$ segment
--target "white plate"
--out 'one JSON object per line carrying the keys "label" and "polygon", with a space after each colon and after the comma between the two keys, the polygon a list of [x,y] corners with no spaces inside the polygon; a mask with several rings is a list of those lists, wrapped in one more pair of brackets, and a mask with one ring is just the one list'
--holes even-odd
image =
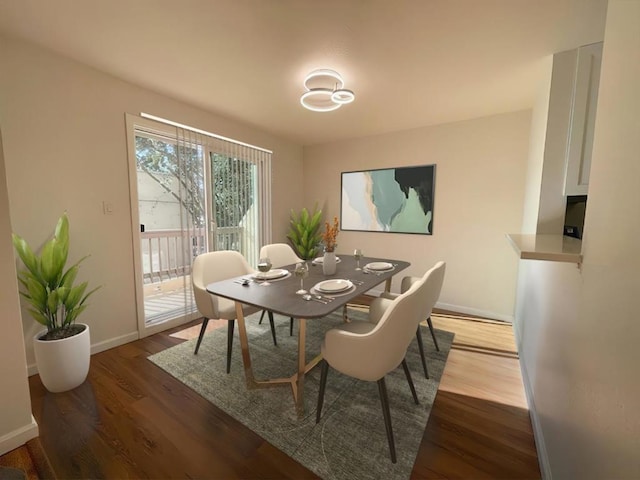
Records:
{"label": "white plate", "polygon": [[267,280],[279,278],[284,276],[288,274],[288,271],[284,269],[273,269],[267,272],[258,272],[253,275],[254,278],[258,280]]}
{"label": "white plate", "polygon": [[345,291],[353,287],[352,281],[341,279],[336,279],[334,280],[328,280],[317,283],[314,288],[320,292],[329,293],[336,293]]}
{"label": "white plate", "polygon": [[393,269],[393,265],[391,263],[383,262],[374,262],[366,264],[364,268],[368,270],[379,271],[384,271],[388,270]]}
{"label": "white plate", "polygon": [[[323,257],[318,257],[313,260],[313,263],[318,264],[322,264],[323,262]],[[336,263],[338,263],[341,261],[340,257],[337,257],[336,255]]]}

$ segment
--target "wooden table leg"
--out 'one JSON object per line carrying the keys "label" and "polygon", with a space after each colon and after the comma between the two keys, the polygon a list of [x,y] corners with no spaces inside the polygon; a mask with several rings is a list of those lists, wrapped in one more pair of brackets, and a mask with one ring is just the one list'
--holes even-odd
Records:
{"label": "wooden table leg", "polygon": [[298,319],[298,366],[296,380],[295,379],[294,395],[298,417],[301,418],[304,414],[304,384],[306,365],[306,348],[305,350],[306,342],[306,319]]}
{"label": "wooden table leg", "polygon": [[255,381],[252,369],[245,320],[241,302],[235,302],[236,316],[237,321],[241,347],[243,363],[245,374],[245,378],[248,389],[249,388],[255,387]]}
{"label": "wooden table leg", "polygon": [[306,363],[306,319],[298,319],[298,359],[296,373],[289,377],[269,379],[267,380],[256,380],[253,373],[245,321],[241,303],[236,302],[236,313],[242,353],[246,384],[248,389],[281,387],[288,386],[292,389],[296,411],[298,418],[302,418],[304,414],[304,383],[305,375],[320,362],[322,356],[318,355],[308,363]]}

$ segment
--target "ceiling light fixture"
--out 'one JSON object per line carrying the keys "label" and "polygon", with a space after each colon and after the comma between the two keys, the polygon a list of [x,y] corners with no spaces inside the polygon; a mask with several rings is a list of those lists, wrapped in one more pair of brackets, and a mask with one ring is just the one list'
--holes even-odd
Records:
{"label": "ceiling light fixture", "polygon": [[336,110],[345,104],[352,103],[355,99],[355,95],[353,91],[344,88],[344,82],[341,76],[335,71],[328,69],[319,69],[313,71],[306,76],[304,82],[305,91],[300,99],[301,105],[311,111],[322,112],[327,112]]}

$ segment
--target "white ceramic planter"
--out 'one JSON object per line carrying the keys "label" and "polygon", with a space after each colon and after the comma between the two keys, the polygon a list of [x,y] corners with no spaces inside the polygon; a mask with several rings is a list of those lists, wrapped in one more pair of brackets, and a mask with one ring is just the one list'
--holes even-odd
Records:
{"label": "white ceramic planter", "polygon": [[79,334],[64,339],[45,341],[38,339],[47,332],[42,331],[35,335],[33,341],[35,356],[39,374],[43,385],[50,391],[55,393],[67,391],[75,388],[84,382],[88,374],[90,362],[90,337],[89,326],[84,324],[77,324],[86,326],[84,330]]}

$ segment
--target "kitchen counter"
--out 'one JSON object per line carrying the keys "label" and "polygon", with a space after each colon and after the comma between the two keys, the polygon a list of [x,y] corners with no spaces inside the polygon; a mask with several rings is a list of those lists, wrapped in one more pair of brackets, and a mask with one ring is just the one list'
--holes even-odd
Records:
{"label": "kitchen counter", "polygon": [[582,261],[582,253],[581,255],[582,244],[581,240],[575,238],[562,235],[550,234],[507,234],[506,237],[519,255],[521,259],[528,259],[575,263],[580,264]]}

